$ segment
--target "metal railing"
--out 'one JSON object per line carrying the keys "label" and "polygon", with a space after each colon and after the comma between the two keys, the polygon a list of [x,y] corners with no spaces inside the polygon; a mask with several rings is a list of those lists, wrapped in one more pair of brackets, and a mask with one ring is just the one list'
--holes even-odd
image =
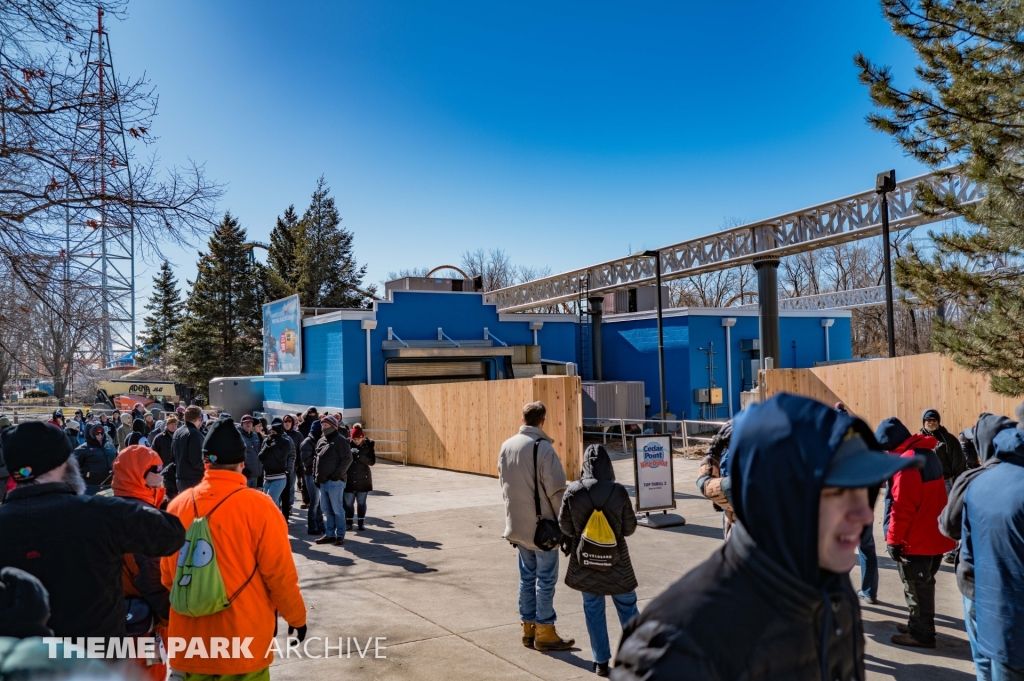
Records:
{"label": "metal railing", "polygon": [[408,448],[408,431],[395,429],[380,429],[364,428],[364,434],[375,442],[375,455],[391,460],[395,457],[401,457],[402,465],[407,465],[409,453]]}
{"label": "metal railing", "polygon": [[[660,434],[670,436],[671,440],[681,442],[684,449],[702,443],[709,443],[715,434],[726,421],[634,419],[583,418],[583,435],[601,436],[603,444],[607,444],[609,438],[621,438],[624,453],[630,452],[629,441],[634,438]],[[628,432],[627,425],[636,425],[638,432]],[[652,424],[649,428],[645,424]]]}

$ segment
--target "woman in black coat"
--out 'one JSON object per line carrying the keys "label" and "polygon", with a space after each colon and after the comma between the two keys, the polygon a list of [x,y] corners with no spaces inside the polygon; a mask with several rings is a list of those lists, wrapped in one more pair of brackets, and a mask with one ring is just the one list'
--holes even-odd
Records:
{"label": "woman in black coat", "polygon": [[[361,424],[356,423],[351,430],[351,449],[353,457],[353,462],[347,473],[347,481],[343,497],[343,506],[345,510],[347,530],[351,530],[353,526],[353,520],[357,519],[358,523],[356,529],[360,531],[365,530],[364,521],[366,513],[366,500],[368,493],[373,490],[371,468],[376,462],[374,441],[365,437]],[[359,511],[354,519],[354,510]]]}
{"label": "woman in black coat", "polygon": [[[581,478],[569,485],[564,494],[559,516],[559,524],[562,531],[569,539],[572,550],[565,580],[566,586],[582,592],[585,618],[591,642],[594,670],[600,676],[608,676],[611,654],[605,613],[607,596],[611,596],[622,627],[638,612],[636,591],[637,583],[624,537],[634,534],[637,527],[637,520],[628,493],[623,485],[616,483],[612,463],[604,447],[600,445],[590,445],[585,452]],[[614,558],[609,567],[603,569],[588,566],[585,547],[581,545],[581,537],[595,510],[601,510],[615,537]]]}

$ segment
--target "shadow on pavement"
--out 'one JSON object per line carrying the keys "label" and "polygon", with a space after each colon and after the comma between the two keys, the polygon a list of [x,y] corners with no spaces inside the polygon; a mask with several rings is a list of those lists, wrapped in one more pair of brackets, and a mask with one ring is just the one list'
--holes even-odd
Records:
{"label": "shadow on pavement", "polygon": [[901,681],[913,681],[918,679],[932,681],[974,681],[976,678],[974,674],[927,664],[906,664],[877,658],[866,654],[865,659],[866,671],[893,677]]}
{"label": "shadow on pavement", "polygon": [[441,543],[419,540],[412,535],[390,529],[393,525],[390,521],[366,518],[367,529],[363,532],[349,531],[346,535],[346,542],[343,547],[321,546],[313,543],[316,537],[307,535],[305,523],[293,523],[289,526],[293,551],[310,560],[332,565],[349,566],[356,564],[354,558],[379,564],[397,566],[410,573],[423,574],[438,571],[422,563],[411,559],[399,549],[414,549],[441,550]]}
{"label": "shadow on pavement", "polygon": [[723,531],[721,527],[710,527],[705,525],[695,524],[686,524],[686,525],[671,527],[662,529],[661,531],[670,532],[688,535],[723,540]]}

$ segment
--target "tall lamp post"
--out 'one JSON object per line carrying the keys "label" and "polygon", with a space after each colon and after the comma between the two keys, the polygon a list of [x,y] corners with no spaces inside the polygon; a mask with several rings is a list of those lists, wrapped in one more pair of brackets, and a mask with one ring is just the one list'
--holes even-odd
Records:
{"label": "tall lamp post", "polygon": [[890,238],[887,194],[895,190],[896,186],[895,169],[877,174],[876,179],[876,191],[881,197],[880,211],[882,220],[883,250],[883,261],[886,301],[888,348],[888,356],[893,359],[896,355],[895,344],[893,295],[890,252]]}
{"label": "tall lamp post", "polygon": [[663,307],[661,285],[661,273],[660,252],[655,250],[648,250],[642,254],[653,258],[655,263],[657,315],[658,358],[659,366],[660,408],[661,420],[666,420],[667,407],[665,399],[664,345],[663,340]]}

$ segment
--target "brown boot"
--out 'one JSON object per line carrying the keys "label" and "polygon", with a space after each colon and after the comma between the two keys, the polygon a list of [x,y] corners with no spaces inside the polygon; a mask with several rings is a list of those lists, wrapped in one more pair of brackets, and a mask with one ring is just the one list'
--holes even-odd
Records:
{"label": "brown boot", "polygon": [[522,622],[523,630],[522,642],[525,647],[530,648],[534,648],[535,632],[535,623],[531,622]]}
{"label": "brown boot", "polygon": [[562,639],[556,630],[554,624],[537,624],[535,630],[534,646],[537,651],[550,651],[567,650],[573,647],[575,643],[574,639]]}

